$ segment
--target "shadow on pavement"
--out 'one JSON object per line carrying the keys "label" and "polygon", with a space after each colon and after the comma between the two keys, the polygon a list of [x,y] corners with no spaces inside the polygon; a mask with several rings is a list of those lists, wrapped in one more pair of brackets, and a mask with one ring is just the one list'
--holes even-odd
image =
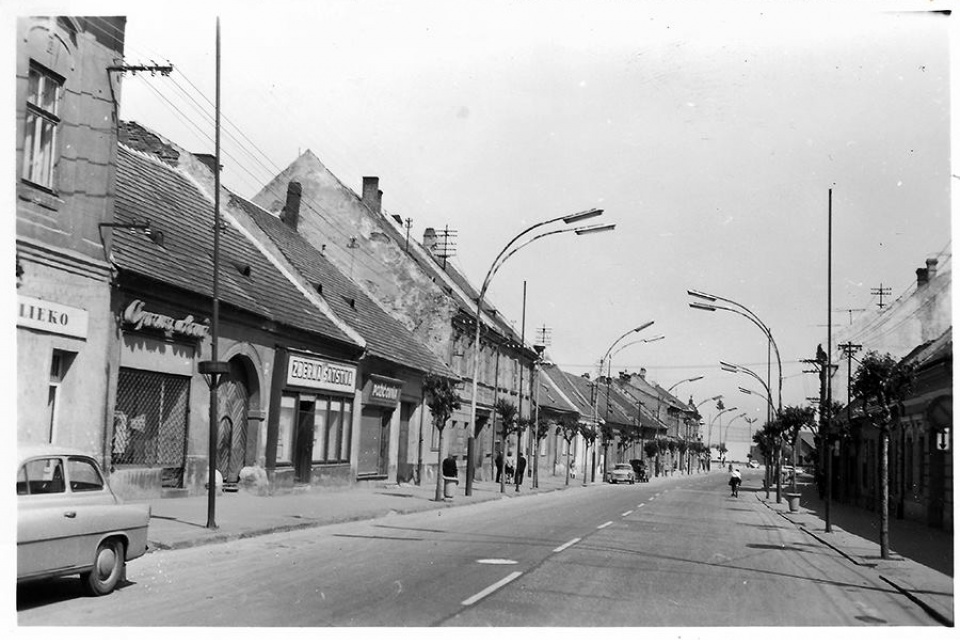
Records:
{"label": "shadow on pavement", "polygon": [[[952,532],[929,527],[925,523],[902,519],[898,519],[891,515],[889,521],[890,548],[897,554],[952,577],[954,573],[953,564],[953,537]],[[879,558],[879,513],[852,505],[834,501],[830,505],[831,526],[839,528],[847,532],[877,543],[876,557]],[[824,501],[820,499],[815,484],[810,482],[798,482],[798,488],[801,495],[800,507],[811,510],[823,521],[826,516],[826,506]]]}

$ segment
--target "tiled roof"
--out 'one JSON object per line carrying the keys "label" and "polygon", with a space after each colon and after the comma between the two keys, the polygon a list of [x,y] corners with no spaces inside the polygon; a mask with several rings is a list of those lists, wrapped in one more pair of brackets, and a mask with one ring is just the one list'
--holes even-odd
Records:
{"label": "tiled roof", "polygon": [[539,374],[540,387],[538,401],[541,408],[548,408],[558,412],[575,414],[579,413],[577,407],[565,396],[558,383],[554,378],[557,374],[556,367],[547,366],[542,368]]}
{"label": "tiled roof", "polygon": [[277,217],[249,201],[235,196],[233,202],[241,207],[268,236],[306,281],[320,293],[337,316],[362,335],[371,355],[420,371],[453,377],[457,377],[450,368],[431,352],[410,332],[381,308],[305,239]]}
{"label": "tiled roof", "polygon": [[[213,205],[196,184],[182,172],[153,158],[118,145],[116,223],[132,223],[147,220],[164,234],[163,247],[156,245],[141,233],[118,230],[114,233],[113,256],[118,269],[140,275],[171,286],[212,298],[213,256]],[[222,305],[228,305],[293,328],[314,333],[349,345],[360,346],[323,313],[241,232],[224,221],[220,236],[219,298]]]}

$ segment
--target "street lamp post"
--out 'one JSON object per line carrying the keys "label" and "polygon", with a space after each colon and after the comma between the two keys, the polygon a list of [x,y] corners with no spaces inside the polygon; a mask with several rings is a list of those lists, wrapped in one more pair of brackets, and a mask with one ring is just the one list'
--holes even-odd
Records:
{"label": "street lamp post", "polygon": [[[782,384],[783,380],[782,363],[779,350],[770,330],[751,310],[739,303],[723,297],[694,290],[688,290],[688,295],[705,300],[708,303],[696,302],[688,304],[692,308],[707,311],[723,310],[736,313],[750,320],[764,333],[768,340],[768,374],[767,389],[769,386],[771,362],[770,357],[770,351],[771,345],[776,355],[778,366],[778,407],[782,410]],[[718,300],[734,306],[730,307],[716,304]]]}
{"label": "street lamp post", "polygon": [[[724,414],[738,409],[738,407],[732,407],[723,409],[717,413],[711,421],[708,430],[708,434],[712,432],[712,427],[713,423],[717,421]],[[722,419],[721,421],[718,430],[722,442]],[[708,445],[709,443],[709,434],[708,436]]]}
{"label": "street lamp post", "polygon": [[[634,333],[637,333],[645,329],[654,324],[653,319],[641,325],[626,332],[615,340],[609,347],[600,361],[599,372],[602,375],[604,364],[610,356],[614,348],[624,339]],[[599,396],[596,383],[596,380],[593,384],[593,398],[594,420],[594,425],[598,424],[599,420],[598,409]],[[584,453],[585,463],[585,470],[583,483],[585,487],[588,483],[588,479],[586,471],[586,461],[587,457],[585,449]]]}
{"label": "street lamp post", "polygon": [[[606,402],[607,414],[609,413],[611,376],[612,360],[616,355],[628,347],[637,344],[654,342],[664,339],[664,335],[659,335],[654,337],[632,341],[620,346],[617,350],[610,354],[607,358]],[[606,457],[604,460],[604,474],[606,471]],[[638,419],[639,421],[639,412]]]}
{"label": "street lamp post", "polygon": [[[520,239],[533,230],[551,223],[562,221],[566,224],[571,224],[602,215],[603,210],[594,208],[584,211],[543,221],[528,227],[512,238],[502,249],[489,268],[479,292],[475,317],[474,356],[473,378],[470,421],[470,429],[468,437],[468,451],[472,447],[475,436],[479,378],[481,317],[483,300],[492,279],[499,268],[516,252],[538,239],[560,233],[573,232],[579,235],[609,231],[615,228],[613,224],[566,228],[540,233],[516,245]],[[472,456],[468,456],[467,465],[467,477],[465,495],[472,495],[472,486],[475,470],[475,461]]]}

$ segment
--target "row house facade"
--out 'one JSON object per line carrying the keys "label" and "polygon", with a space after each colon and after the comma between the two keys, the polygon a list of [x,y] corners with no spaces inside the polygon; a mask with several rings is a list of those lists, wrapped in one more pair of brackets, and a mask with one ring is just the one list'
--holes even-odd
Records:
{"label": "row house facade", "polygon": [[[423,416],[423,378],[429,374],[454,377],[451,371],[408,331],[385,312],[298,234],[299,187],[292,183],[281,218],[224,189],[221,193],[220,296],[221,320],[220,359],[230,364],[230,374],[219,389],[218,468],[227,484],[242,483],[263,469],[268,492],[298,485],[346,485],[369,480],[396,480],[404,474],[405,444]],[[207,428],[201,404],[209,397],[196,365],[208,350],[204,334],[193,344],[170,348],[157,336],[132,335],[129,308],[139,303],[144,315],[158,314],[174,319],[199,318],[210,303],[213,175],[207,158],[190,154],[135,123],[122,123],[117,220],[150,219],[153,227],[164,231],[164,243],[157,248],[136,233],[125,233],[113,249],[119,274],[117,315],[123,319],[113,441],[115,484],[147,491],[166,490],[198,491],[205,473]],[[170,469],[169,453],[158,447],[153,458],[138,457],[132,424],[142,424],[144,412],[157,441],[184,455],[179,479]],[[182,427],[164,437],[158,433],[173,423],[161,407],[144,407],[148,380],[163,406],[178,379],[187,416],[177,415]]]}
{"label": "row house facade", "polygon": [[26,17],[16,20],[16,136],[17,436],[18,442],[55,442],[103,456],[103,425],[109,414],[107,395],[108,348],[111,341],[111,273],[100,236],[113,220],[116,172],[116,111],[113,99],[121,91],[108,67],[123,55],[124,17]]}
{"label": "row house facade", "polygon": [[[903,405],[903,414],[894,424],[889,437],[889,473],[890,501],[887,507],[893,516],[925,522],[930,526],[952,530],[953,523],[952,298],[951,255],[947,253],[927,260],[925,267],[917,268],[915,286],[885,308],[864,314],[855,322],[839,332],[835,343],[860,345],[860,353],[873,351],[890,356],[916,367],[913,388]],[[848,402],[847,410],[842,411],[836,428],[834,445],[827,449],[833,460],[833,498],[871,510],[879,509],[880,480],[879,476],[880,434],[865,418],[859,402]],[[833,398],[847,399],[848,372],[855,375],[856,363],[849,367],[844,353],[838,350],[832,358],[840,366],[833,378]]]}
{"label": "row house facade", "polygon": [[[404,234],[399,216],[387,216],[382,206],[383,195],[376,177],[364,177],[361,195],[357,195],[332,174],[312,152],[306,151],[252,199],[254,203],[276,215],[284,206],[286,186],[293,181],[303,185],[299,233],[394,318],[403,324],[463,381],[459,388],[461,405],[447,425],[443,442],[463,466],[469,436],[475,437],[477,480],[488,477],[499,442],[493,424],[496,399],[508,398],[525,418],[531,415],[531,388],[536,354],[486,299],[480,317],[482,327],[479,353],[474,352],[478,290],[435,249],[437,233],[426,230],[423,243]],[[411,460],[423,460],[426,474],[435,473],[438,438],[429,419],[425,420],[429,434],[422,444],[412,432],[406,445]],[[471,404],[475,358],[480,358],[476,423],[471,424]],[[412,479],[413,464],[406,465],[402,479]]]}

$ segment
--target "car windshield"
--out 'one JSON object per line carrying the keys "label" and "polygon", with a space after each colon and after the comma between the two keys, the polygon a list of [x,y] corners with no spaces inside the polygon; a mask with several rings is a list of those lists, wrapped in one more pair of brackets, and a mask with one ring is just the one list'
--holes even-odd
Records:
{"label": "car windshield", "polygon": [[617,464],[615,468],[615,469],[620,470],[632,470],[631,466],[627,464]]}

